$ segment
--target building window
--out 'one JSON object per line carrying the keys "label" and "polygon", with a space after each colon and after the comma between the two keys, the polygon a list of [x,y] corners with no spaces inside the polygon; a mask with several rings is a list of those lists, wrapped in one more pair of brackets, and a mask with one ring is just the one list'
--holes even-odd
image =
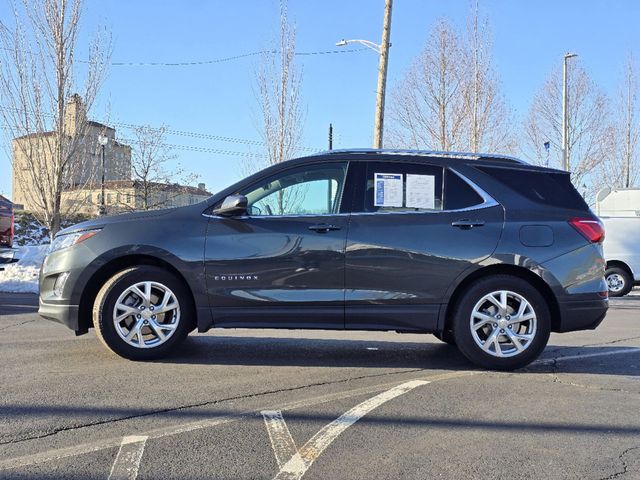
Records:
{"label": "building window", "polygon": [[112,195],[113,194],[109,193],[107,195],[107,203],[110,204],[112,203]]}

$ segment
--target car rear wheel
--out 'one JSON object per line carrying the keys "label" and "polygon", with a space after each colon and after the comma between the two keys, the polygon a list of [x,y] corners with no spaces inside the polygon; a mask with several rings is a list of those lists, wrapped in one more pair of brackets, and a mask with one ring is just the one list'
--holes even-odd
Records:
{"label": "car rear wheel", "polygon": [[193,311],[188,291],[183,282],[174,275],[160,268],[152,266],[138,266],[120,272],[109,279],[100,290],[94,303],[93,320],[97,335],[104,344],[115,353],[123,357],[134,360],[147,360],[161,357],[167,354],[178,344],[183,341],[193,325]]}
{"label": "car rear wheel", "polygon": [[633,282],[630,274],[625,269],[618,267],[611,267],[606,269],[605,275],[610,297],[621,297],[629,293],[633,287]]}
{"label": "car rear wheel", "polygon": [[462,296],[453,313],[453,327],[456,344],[465,357],[477,365],[486,368],[500,370],[512,370],[523,367],[535,360],[546,346],[550,333],[551,318],[548,306],[540,292],[529,283],[521,278],[507,275],[497,275],[480,279],[471,285]]}

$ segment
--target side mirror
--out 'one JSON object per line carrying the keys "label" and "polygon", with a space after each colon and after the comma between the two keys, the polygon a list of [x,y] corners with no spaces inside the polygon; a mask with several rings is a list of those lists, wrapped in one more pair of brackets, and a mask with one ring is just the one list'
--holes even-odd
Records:
{"label": "side mirror", "polygon": [[242,195],[230,195],[225,198],[220,207],[212,211],[212,214],[216,215],[225,216],[232,216],[241,215],[247,212],[247,208],[248,202],[246,197]]}

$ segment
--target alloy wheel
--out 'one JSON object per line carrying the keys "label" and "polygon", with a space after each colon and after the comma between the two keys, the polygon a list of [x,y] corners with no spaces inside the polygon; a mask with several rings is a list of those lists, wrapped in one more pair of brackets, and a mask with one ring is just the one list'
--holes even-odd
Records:
{"label": "alloy wheel", "polygon": [[113,324],[118,335],[128,344],[137,348],[154,348],[164,343],[175,333],[180,321],[180,306],[176,296],[171,289],[161,283],[152,281],[145,281],[136,283],[125,289],[116,301],[113,311]]}
{"label": "alloy wheel", "polygon": [[533,307],[526,298],[519,294],[508,290],[498,290],[485,295],[475,304],[470,317],[470,328],[473,339],[478,346],[486,353],[496,357],[510,357],[520,354],[530,346],[535,338],[537,326],[537,317]]}

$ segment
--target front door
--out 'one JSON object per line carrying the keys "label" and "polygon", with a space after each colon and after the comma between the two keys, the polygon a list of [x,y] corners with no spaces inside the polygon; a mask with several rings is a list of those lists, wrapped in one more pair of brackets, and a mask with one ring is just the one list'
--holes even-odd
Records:
{"label": "front door", "polygon": [[361,168],[360,179],[350,223],[346,252],[346,328],[359,329],[387,329],[429,331],[436,328],[439,311],[451,284],[467,269],[491,255],[498,243],[504,222],[504,209],[492,200],[485,199],[468,183],[454,172],[441,166],[394,162],[371,162]]}
{"label": "front door", "polygon": [[341,211],[341,202],[346,178],[347,162],[337,162],[301,166],[288,169],[241,189],[238,193],[246,196],[248,200],[247,215],[229,218],[212,216],[208,227],[205,257],[205,272],[207,288],[215,327],[245,326],[307,328],[344,328],[344,253],[349,216]]}

